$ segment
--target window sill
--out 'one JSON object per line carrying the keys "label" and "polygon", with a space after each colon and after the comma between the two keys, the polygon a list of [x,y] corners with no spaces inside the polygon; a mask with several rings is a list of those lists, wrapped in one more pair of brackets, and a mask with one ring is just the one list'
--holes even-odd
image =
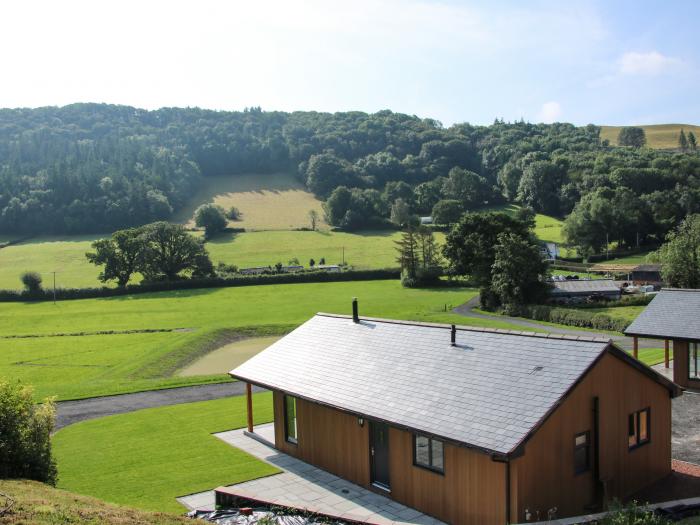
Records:
{"label": "window sill", "polygon": [[431,467],[418,464],[414,463],[413,466],[416,468],[430,472],[436,474],[443,476],[444,476],[444,470],[442,470],[435,468],[431,468]]}
{"label": "window sill", "polygon": [[646,440],[646,441],[639,443],[633,446],[628,447],[628,451],[631,452],[640,448],[650,443],[650,440]]}

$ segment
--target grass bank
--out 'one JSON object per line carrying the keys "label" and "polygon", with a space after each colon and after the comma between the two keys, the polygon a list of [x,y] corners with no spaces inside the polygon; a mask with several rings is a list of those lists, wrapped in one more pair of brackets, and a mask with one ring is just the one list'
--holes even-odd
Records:
{"label": "grass bank", "polygon": [[[93,496],[109,502],[126,505],[146,510],[179,513],[185,510],[174,498],[272,474],[278,472],[274,467],[214,437],[212,433],[244,427],[246,418],[245,397],[239,397],[150,409],[77,423],[58,431],[52,439],[59,470],[59,488]],[[271,393],[254,394],[255,424],[269,422],[273,418]]]}

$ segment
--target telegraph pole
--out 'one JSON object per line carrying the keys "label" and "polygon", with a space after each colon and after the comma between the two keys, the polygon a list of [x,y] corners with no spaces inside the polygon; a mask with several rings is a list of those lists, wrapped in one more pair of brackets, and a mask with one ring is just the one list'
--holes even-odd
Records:
{"label": "telegraph pole", "polygon": [[342,263],[344,267],[345,264],[344,249],[344,245],[342,248]]}
{"label": "telegraph pole", "polygon": [[53,303],[55,306],[56,302],[56,271],[53,271]]}

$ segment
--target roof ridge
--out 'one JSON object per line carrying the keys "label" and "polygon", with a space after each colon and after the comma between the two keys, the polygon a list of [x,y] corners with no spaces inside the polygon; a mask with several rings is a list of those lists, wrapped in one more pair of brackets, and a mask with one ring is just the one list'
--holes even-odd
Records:
{"label": "roof ridge", "polygon": [[[560,334],[552,333],[513,330],[509,329],[480,327],[455,324],[458,330],[520,336],[550,339],[558,339],[574,341],[604,343],[608,344],[612,343],[612,338],[598,337],[593,336]],[[422,327],[446,329],[451,329],[451,324],[446,323],[432,323],[416,321],[369,317],[360,317],[361,320]],[[317,312],[316,316],[330,317],[344,319],[352,319],[352,315]]]}
{"label": "roof ridge", "polygon": [[665,287],[660,289],[662,290],[660,291],[671,291],[690,292],[700,292],[700,289],[683,288]]}

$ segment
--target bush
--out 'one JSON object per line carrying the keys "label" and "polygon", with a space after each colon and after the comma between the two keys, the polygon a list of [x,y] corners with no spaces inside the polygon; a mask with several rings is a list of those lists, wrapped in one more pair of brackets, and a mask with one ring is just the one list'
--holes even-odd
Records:
{"label": "bush", "polygon": [[0,380],[0,478],[25,478],[55,484],[57,477],[57,471],[51,450],[50,435],[54,428],[55,410],[52,398],[45,400],[43,404],[38,405],[33,402],[33,388]]}
{"label": "bush", "polygon": [[241,214],[239,210],[234,205],[225,212],[225,217],[230,220],[232,221],[236,221],[240,220],[241,216]]}
{"label": "bush", "polygon": [[40,274],[36,272],[24,272],[20,278],[25,287],[26,291],[29,293],[36,293],[42,291],[42,278]]}
{"label": "bush", "polygon": [[195,212],[195,222],[196,226],[205,228],[205,233],[207,237],[222,231],[227,225],[227,220],[226,215],[222,207],[211,203],[199,206]]}

